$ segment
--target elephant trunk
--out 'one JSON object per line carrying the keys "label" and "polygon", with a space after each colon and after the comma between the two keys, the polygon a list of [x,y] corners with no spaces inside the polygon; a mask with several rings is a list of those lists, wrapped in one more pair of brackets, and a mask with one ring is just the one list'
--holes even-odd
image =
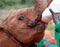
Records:
{"label": "elephant trunk", "polygon": [[42,15],[42,11],[43,12],[47,5],[47,0],[35,0],[35,6],[34,10],[36,11],[37,15],[37,20],[36,18],[37,21],[41,19]]}
{"label": "elephant trunk", "polygon": [[42,13],[46,7],[47,5],[47,0],[35,0],[35,3],[34,10],[38,11],[36,12],[40,14],[41,13],[42,15]]}
{"label": "elephant trunk", "polygon": [[35,2],[34,10],[36,15],[37,13],[37,18],[33,21],[35,22],[31,22],[30,24],[27,25],[30,27],[35,27],[41,18],[42,17],[42,13],[46,7],[47,5],[47,0],[34,0]]}

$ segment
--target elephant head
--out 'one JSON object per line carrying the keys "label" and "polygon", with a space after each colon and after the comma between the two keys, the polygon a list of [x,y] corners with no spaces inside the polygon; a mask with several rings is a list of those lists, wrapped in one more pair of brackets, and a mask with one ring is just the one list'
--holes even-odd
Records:
{"label": "elephant head", "polygon": [[[6,31],[13,35],[17,40],[19,40],[19,42],[21,42],[26,45],[28,44],[30,45],[32,43],[41,41],[42,38],[43,38],[44,35],[44,31],[46,27],[46,24],[42,24],[42,23],[40,23],[40,21],[39,21],[41,19],[43,10],[46,8],[46,3],[48,2],[44,0],[34,0],[35,2],[34,8],[24,8],[24,9],[18,9],[18,10],[16,10],[10,14],[10,16],[3,22],[2,27],[3,28],[8,31]],[[31,26],[31,25],[34,25],[34,27]],[[33,24],[30,23],[33,23]],[[37,23],[39,23],[37,24]],[[34,25],[35,24],[35,25]]]}

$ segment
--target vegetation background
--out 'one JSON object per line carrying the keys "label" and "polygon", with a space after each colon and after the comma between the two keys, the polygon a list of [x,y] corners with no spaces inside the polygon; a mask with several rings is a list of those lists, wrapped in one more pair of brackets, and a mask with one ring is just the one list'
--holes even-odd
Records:
{"label": "vegetation background", "polygon": [[33,6],[34,2],[34,0],[0,0],[0,9],[16,9],[20,8],[29,7]]}
{"label": "vegetation background", "polygon": [[[29,7],[33,6],[34,2],[34,0],[0,0],[0,9],[16,9],[20,8]],[[46,0],[48,1],[50,0]]]}

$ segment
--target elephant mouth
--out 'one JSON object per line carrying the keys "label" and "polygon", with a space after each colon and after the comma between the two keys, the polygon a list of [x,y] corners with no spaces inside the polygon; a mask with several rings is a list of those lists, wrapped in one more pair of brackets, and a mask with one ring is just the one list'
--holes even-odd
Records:
{"label": "elephant mouth", "polygon": [[35,23],[37,22],[34,22],[30,23],[23,27],[18,28],[21,29],[33,29],[38,28],[42,25],[41,24],[40,22]]}
{"label": "elephant mouth", "polygon": [[40,25],[41,27],[41,23],[40,22],[38,23],[34,26],[31,26],[31,27],[27,25],[27,26],[22,27],[18,29],[18,28],[14,31],[16,31],[20,32],[20,29],[22,33],[22,30],[24,32],[28,31],[26,32],[31,31],[41,32]]}

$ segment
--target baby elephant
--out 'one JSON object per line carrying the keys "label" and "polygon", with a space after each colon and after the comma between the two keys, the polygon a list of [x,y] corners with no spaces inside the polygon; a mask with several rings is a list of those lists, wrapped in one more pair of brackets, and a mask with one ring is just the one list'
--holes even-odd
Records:
{"label": "baby elephant", "polygon": [[[42,5],[42,2],[46,1],[44,0],[35,0],[36,4],[37,5],[33,8],[28,8],[17,10],[16,10],[10,14],[10,15],[3,23],[0,28],[0,47],[36,47],[35,42],[40,42],[42,39],[44,35],[44,31],[47,25],[47,23],[44,23],[40,22],[41,16],[42,18],[41,14],[42,16],[42,12],[44,9],[44,7],[42,7],[46,5]],[[41,2],[41,3],[40,4],[40,2]],[[44,2],[44,4],[45,4],[45,3]],[[39,6],[39,7],[38,8],[38,6]],[[41,8],[41,9],[40,10],[40,8]],[[38,9],[39,9],[39,10],[38,11]]]}

